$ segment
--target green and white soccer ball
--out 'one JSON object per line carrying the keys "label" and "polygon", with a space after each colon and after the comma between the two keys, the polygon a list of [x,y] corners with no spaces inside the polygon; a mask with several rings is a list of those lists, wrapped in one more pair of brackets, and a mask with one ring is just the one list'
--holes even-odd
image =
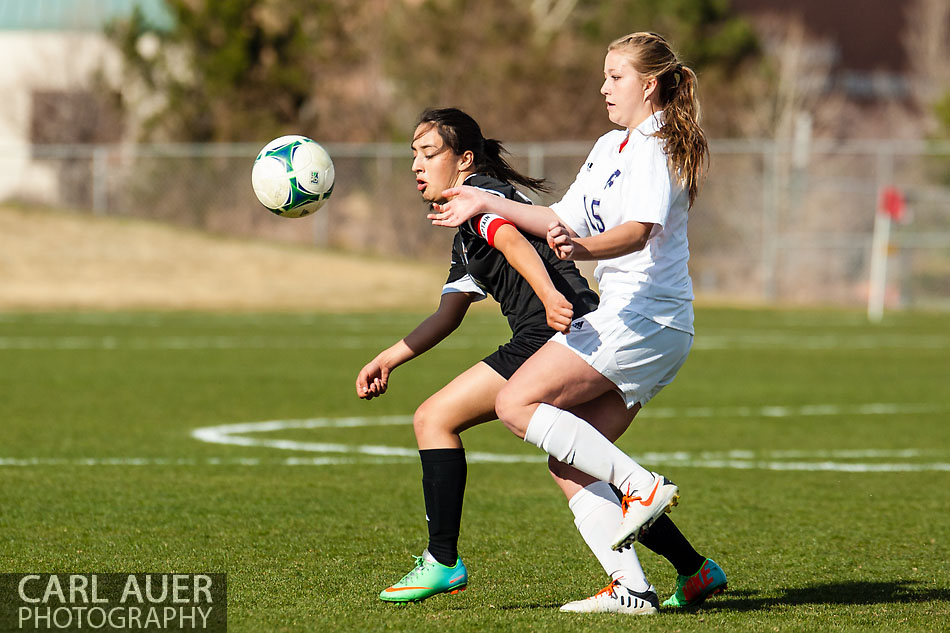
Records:
{"label": "green and white soccer ball", "polygon": [[275,139],[263,147],[257,156],[252,171],[252,186],[259,201],[274,214],[284,217],[298,218],[311,214],[321,208],[332,193],[335,175],[333,163],[329,155],[321,145],[306,137],[298,135],[288,135]]}

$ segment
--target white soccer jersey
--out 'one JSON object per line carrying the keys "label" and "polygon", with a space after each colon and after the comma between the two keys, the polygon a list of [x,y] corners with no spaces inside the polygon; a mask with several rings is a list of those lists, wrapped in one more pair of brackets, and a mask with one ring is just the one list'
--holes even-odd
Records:
{"label": "white soccer jersey", "polygon": [[692,286],[688,271],[687,221],[689,202],[688,192],[671,175],[662,140],[652,135],[662,124],[662,112],[658,112],[630,132],[629,139],[625,130],[613,130],[598,139],[572,185],[561,200],[551,206],[561,220],[582,237],[592,236],[630,221],[655,224],[643,250],[599,262],[595,271],[603,306],[620,301],[642,315],[662,325],[693,333]]}

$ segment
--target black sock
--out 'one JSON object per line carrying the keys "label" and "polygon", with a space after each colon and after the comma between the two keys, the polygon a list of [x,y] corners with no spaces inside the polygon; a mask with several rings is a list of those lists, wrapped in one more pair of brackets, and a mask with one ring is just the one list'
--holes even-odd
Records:
{"label": "black sock", "polygon": [[[704,557],[697,552],[668,516],[663,513],[638,541],[655,553],[667,559],[674,567],[679,575],[690,576],[699,571],[705,561]],[[616,488],[612,486],[619,499],[622,496]]]}
{"label": "black sock", "polygon": [[467,469],[464,449],[428,449],[419,451],[422,464],[423,476],[422,480],[429,535],[428,552],[440,563],[451,567],[455,565],[458,557],[457,550]]}
{"label": "black sock", "polygon": [[690,576],[698,571],[703,565],[705,558],[697,552],[668,516],[664,514],[656,520],[639,540],[646,547],[655,553],[664,557],[673,565],[679,575]]}

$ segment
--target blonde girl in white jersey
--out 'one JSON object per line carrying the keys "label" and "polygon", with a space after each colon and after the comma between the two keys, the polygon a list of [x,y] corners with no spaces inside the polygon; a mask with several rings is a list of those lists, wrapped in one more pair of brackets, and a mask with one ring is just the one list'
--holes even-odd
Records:
{"label": "blonde girl in white jersey", "polygon": [[[609,119],[622,128],[600,137],[564,198],[549,208],[522,205],[461,186],[448,190],[430,218],[435,225],[456,226],[477,213],[496,213],[534,234],[543,235],[561,259],[599,261],[595,272],[602,299],[598,309],[574,321],[568,334],[557,334],[516,372],[496,398],[496,414],[512,432],[548,452],[553,476],[573,482],[576,493],[570,502],[593,495],[603,498],[608,483],[624,493],[619,507],[598,509],[605,536],[614,550],[624,549],[643,537],[646,530],[676,503],[679,490],[671,481],[640,466],[611,443],[627,428],[605,428],[601,420],[584,421],[567,410],[611,392],[620,395],[613,403],[635,413],[673,379],[687,357],[693,338],[692,286],[688,272],[687,217],[702,180],[709,148],[700,126],[695,73],[680,63],[667,42],[658,34],[640,32],[611,42],[604,63],[603,93]],[[693,604],[725,588],[725,574],[708,558],[700,569],[704,583],[680,573],[676,592],[664,605]],[[605,590],[591,598],[564,605],[567,611],[629,611],[623,605],[654,590],[615,579]]]}

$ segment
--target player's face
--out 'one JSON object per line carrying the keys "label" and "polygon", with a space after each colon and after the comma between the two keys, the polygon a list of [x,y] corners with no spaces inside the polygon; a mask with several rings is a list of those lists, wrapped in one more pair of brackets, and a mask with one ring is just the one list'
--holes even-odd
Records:
{"label": "player's face", "polygon": [[600,91],[605,97],[609,119],[615,124],[628,128],[636,127],[651,114],[650,97],[655,90],[656,79],[644,79],[633,67],[626,56],[618,50],[611,50],[605,58],[604,71],[605,80]]}
{"label": "player's face", "polygon": [[425,201],[442,203],[446,200],[441,196],[444,190],[455,186],[464,180],[466,161],[464,156],[457,155],[446,145],[433,124],[424,123],[416,128],[411,146],[413,154],[412,170],[416,177],[416,185]]}

